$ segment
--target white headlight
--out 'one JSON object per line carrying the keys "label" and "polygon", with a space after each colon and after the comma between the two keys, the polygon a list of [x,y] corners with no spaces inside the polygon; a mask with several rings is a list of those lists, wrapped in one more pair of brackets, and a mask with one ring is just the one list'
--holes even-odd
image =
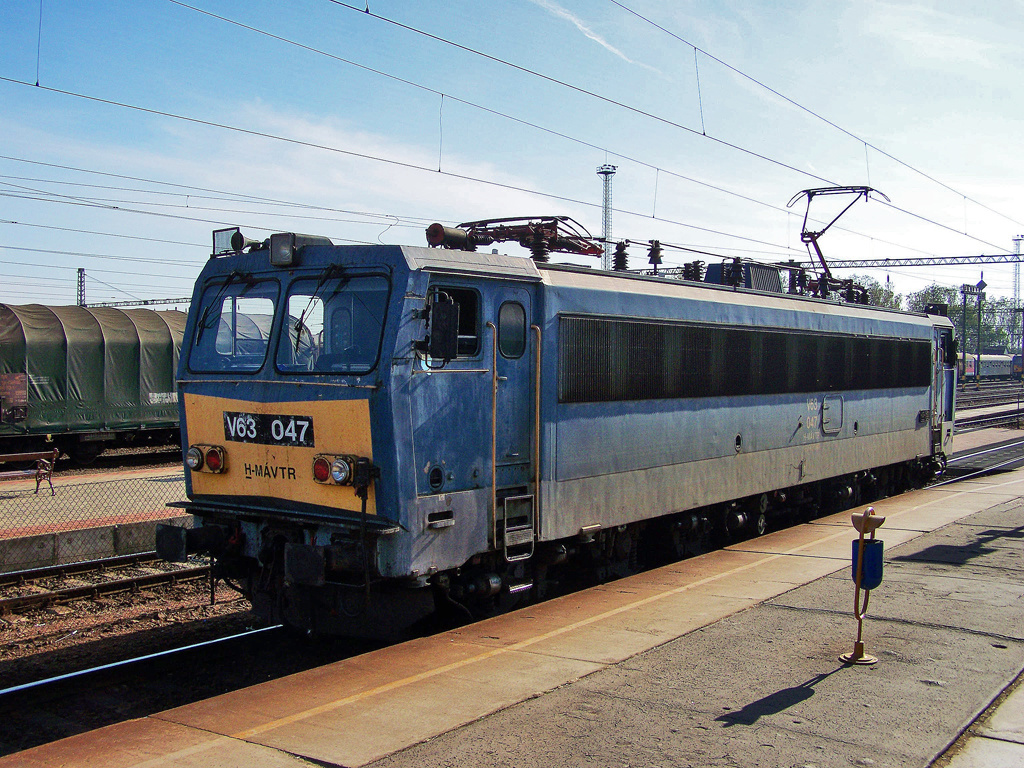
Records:
{"label": "white headlight", "polygon": [[198,470],[202,468],[204,461],[203,453],[200,448],[193,446],[187,451],[185,460],[188,467],[193,470]]}
{"label": "white headlight", "polygon": [[340,484],[345,484],[351,476],[351,468],[349,464],[345,459],[338,458],[332,463],[331,470],[331,476],[334,482]]}

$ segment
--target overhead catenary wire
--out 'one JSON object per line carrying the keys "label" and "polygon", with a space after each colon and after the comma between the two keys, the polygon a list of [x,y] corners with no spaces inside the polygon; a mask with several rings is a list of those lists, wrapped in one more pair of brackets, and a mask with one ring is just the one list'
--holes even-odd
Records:
{"label": "overhead catenary wire", "polygon": [[[77,271],[77,267],[60,264],[42,264],[38,262],[34,262],[7,260],[0,259],[0,264],[16,266],[37,267],[43,266],[48,269],[56,269]],[[164,274],[147,271],[146,276],[182,280],[188,281],[180,274]],[[89,272],[96,272],[120,275],[125,276],[124,269],[120,270],[96,268],[91,268]],[[0,246],[0,252],[12,249],[7,246]],[[44,252],[49,252],[42,249],[38,249]]]}
{"label": "overhead catenary wire", "polygon": [[[592,208],[600,208],[600,203],[542,191],[490,179],[448,171],[438,171],[429,166],[332,146],[324,144],[189,116],[47,86],[35,86],[23,80],[0,76],[0,82],[41,89],[50,92],[117,107],[253,136],[376,162],[480,184]],[[788,246],[772,243],[755,238],[721,231],[659,216],[658,221],[700,231],[787,250],[794,250]],[[650,219],[648,214],[626,209],[615,209],[619,213]],[[170,214],[136,210],[132,212],[164,217],[190,219]],[[123,210],[112,206],[114,210]],[[225,222],[210,222],[220,224]]]}
{"label": "overhead catenary wire", "polygon": [[85,234],[116,238],[183,246],[209,248],[208,242],[202,244],[125,234],[75,228],[4,219],[0,219],[0,225],[8,225],[73,233],[78,234]]}
{"label": "overhead catenary wire", "polygon": [[[265,35],[273,39],[292,45],[296,46],[302,49],[332,58],[344,63],[361,68],[382,76],[391,78],[411,86],[419,88],[440,95],[442,99],[446,95],[455,100],[477,108],[482,109],[505,118],[510,119],[553,134],[561,136],[569,140],[578,142],[597,149],[603,149],[596,145],[577,139],[566,134],[551,130],[530,122],[522,120],[513,116],[487,108],[473,102],[466,101],[421,84],[419,84],[407,79],[398,77],[353,61],[289,39],[260,29],[217,14],[212,13],[191,5],[184,3],[179,0],[168,0],[171,2],[182,7],[218,20],[244,28],[258,34]],[[568,87],[576,88],[555,78],[551,78],[528,68],[524,68],[506,61],[490,55],[431,34],[386,18],[375,14],[369,14],[386,22],[395,24],[405,29],[408,29],[457,47],[487,58],[492,58],[502,63],[536,75]],[[993,248],[1001,249],[1001,246],[983,240],[966,232],[961,232],[955,228],[944,225],[934,220],[920,214],[915,214],[903,208],[896,206],[892,206],[896,210],[911,215],[920,220],[943,228],[982,243]],[[701,184],[705,184],[698,180],[659,167],[641,160],[636,159],[620,153],[612,152],[618,156],[639,163],[647,167],[653,168],[660,172],[662,171],[694,183]],[[785,209],[748,196],[738,194],[724,188],[706,184],[704,185],[727,194],[734,194],[756,204],[767,206],[775,210],[789,214],[791,213]],[[210,125],[216,125],[219,127],[231,127],[204,121],[193,118],[184,118],[184,116],[170,115],[170,113],[164,113],[154,110],[150,110],[132,105],[127,105],[117,102],[111,102],[107,100],[97,99],[96,100],[108,103],[113,103],[131,108],[141,109],[145,111],[149,111],[155,114],[161,114],[179,117]],[[508,188],[515,188],[529,193],[552,197],[556,199],[566,199],[566,198],[552,195],[534,190],[512,187],[508,185],[502,185],[499,181],[498,185]],[[828,182],[828,180],[821,177],[793,167],[781,162],[779,164],[815,179]],[[662,219],[652,216],[651,218],[683,226],[694,227],[696,226],[674,220]],[[712,139],[702,131],[699,132],[682,125],[674,123],[674,121],[666,121],[668,122],[689,131]],[[489,180],[470,177],[460,176],[481,183],[496,183]],[[897,247],[915,250],[911,246],[907,246],[902,244],[887,242],[887,244]],[[644,215],[637,212],[622,210],[617,212],[633,215]],[[581,90],[597,98],[607,99],[607,98],[583,89]],[[836,227],[860,236],[866,236],[848,229]],[[346,7],[353,7],[343,3],[338,3],[334,0],[330,0],[336,4]],[[586,201],[571,201],[587,205],[594,205]],[[96,97],[89,97],[82,94],[70,94],[94,99]],[[775,162],[770,158],[763,156],[758,153],[753,154],[764,157],[769,160]],[[648,115],[655,119],[662,119],[655,115]],[[384,158],[373,158],[387,162],[388,160]],[[729,233],[719,233],[728,236],[735,236]],[[349,153],[358,156],[366,156],[356,153]],[[344,151],[334,147],[335,151]],[[614,103],[619,103],[614,100],[608,100]],[[604,149],[605,153],[612,150]],[[739,149],[744,150],[744,148],[736,146]],[[400,164],[400,161],[391,161]],[[425,170],[426,166],[420,169]],[[436,172],[443,172],[439,170]]]}
{"label": "overhead catenary wire", "polygon": [[[136,208],[130,208],[94,202],[84,199],[77,199],[70,196],[63,196],[64,199],[56,199],[51,195],[34,196],[26,195],[16,195],[0,192],[0,197],[5,197],[42,202],[88,207],[119,212],[146,215],[163,218],[209,224],[221,227],[239,225],[237,220],[228,222],[221,219],[213,219],[190,216],[185,216],[156,211],[152,211]],[[364,240],[355,240],[332,235],[332,239],[351,244],[369,244]],[[271,231],[263,224],[258,225],[245,225],[252,229],[262,231]],[[376,222],[377,226],[384,222]]]}
{"label": "overhead catenary wire", "polygon": [[[590,148],[604,152],[654,170],[659,174],[663,172],[677,178],[772,209],[790,216],[795,215],[787,209],[716,185],[710,184],[618,151],[603,147],[571,135],[453,95],[431,87],[282,36],[178,0],[167,0],[175,5],[254,33],[339,62],[438,96],[442,105],[445,98]],[[638,112],[643,115],[767,160],[826,184],[835,185],[835,182],[737,145],[722,141],[706,133],[703,123],[703,103],[701,99],[701,131],[696,130],[627,105],[519,65],[376,14],[370,13],[372,17],[424,35],[430,38],[594,97]],[[995,248],[1001,247],[897,206],[892,207],[897,210]],[[925,252],[903,244],[879,240],[890,246]],[[869,236],[838,225],[835,229],[864,237]],[[333,3],[351,9],[360,10],[346,3],[328,0]],[[657,219],[652,210],[651,218]],[[437,170],[441,171],[440,161]]]}
{"label": "overhead catenary wire", "polygon": [[[745,199],[750,202],[762,204],[784,213],[790,213],[785,209],[685,175],[656,165],[625,153],[607,148],[554,129],[417,82],[305,44],[236,20],[177,0],[168,0],[168,2],[266,37],[406,85],[440,97],[442,104],[445,98],[487,113],[592,149],[603,152],[711,189]],[[780,165],[824,183],[830,183],[827,179],[778,161]],[[702,131],[696,131],[668,121],[671,125],[704,136]],[[568,87],[573,87],[557,80],[525,70],[531,73]],[[489,58],[489,56],[451,42],[451,44]],[[584,92],[597,98],[601,97],[588,91]],[[773,162],[770,158],[760,156],[751,151],[751,153]],[[655,119],[662,119],[652,115],[646,115]]]}
{"label": "overhead catenary wire", "polygon": [[[769,207],[773,208],[783,213],[784,209],[782,209],[777,206],[773,206],[769,204],[751,197],[745,197],[750,201],[760,205],[765,205]],[[676,222],[670,219],[659,219],[665,221],[683,226],[693,226],[687,224],[684,222]],[[717,234],[721,234],[729,237],[733,237],[733,233],[723,232],[718,232],[714,230],[705,230],[703,231],[713,232]],[[779,248],[783,248],[785,247],[778,244],[770,243],[765,243],[766,247]],[[523,188],[518,188],[523,191],[532,194],[545,194],[536,191]],[[645,215],[628,211],[621,211],[624,213],[628,213],[632,215],[639,216],[644,216],[644,218],[652,218]],[[180,217],[186,220],[205,221],[204,219],[199,219],[188,217]],[[718,188],[727,194],[735,194],[730,191],[723,188]],[[572,201],[578,203],[585,205],[590,204],[586,201]],[[143,203],[134,201],[128,201],[135,205],[143,205]],[[373,158],[387,162],[390,160],[387,158]],[[491,180],[482,179],[484,180],[478,180],[484,183],[487,183]],[[929,222],[934,224],[938,222],[931,221],[927,219],[921,219]],[[657,166],[649,166],[654,168],[660,172],[660,169],[657,168]],[[956,231],[960,234],[959,230],[955,230],[951,228],[948,228],[952,231]],[[88,200],[92,198],[80,198],[83,200]],[[571,200],[571,198],[558,198],[561,199],[566,199]],[[571,137],[566,137],[572,140],[576,140]],[[687,178],[680,175],[679,174],[680,178]],[[475,180],[471,177],[465,177],[473,180]],[[992,245],[997,249],[999,246]],[[666,173],[673,173],[670,171],[666,171]],[[901,247],[908,247],[906,246],[898,246]],[[695,58],[696,56],[696,49],[695,51]],[[791,250],[797,250],[795,249],[788,249]],[[514,117],[509,119],[515,119]],[[695,183],[701,183],[700,181]],[[130,210],[125,212],[131,212]],[[382,213],[381,216],[385,216]],[[878,242],[884,242],[883,240]],[[641,161],[635,161],[638,162],[643,162]],[[556,196],[550,196],[553,197],[558,197]],[[126,210],[124,209],[118,209],[121,210]],[[288,215],[286,214],[280,214],[283,215]],[[939,224],[943,227],[944,225]],[[444,94],[442,94],[443,99]],[[500,114],[499,112],[495,114]],[[514,186],[510,188],[515,188]],[[94,203],[96,201],[93,199]],[[525,122],[526,121],[520,121]],[[673,175],[679,175],[675,174]]]}
{"label": "overhead catenary wire", "polygon": [[[634,162],[642,166],[674,175],[682,179],[730,194],[743,195],[672,171],[621,152],[604,147],[557,130],[434,88],[323,50],[198,7],[176,0],[167,0],[182,7],[266,37],[374,74],[450,100],[584,146]],[[460,48],[508,65],[570,88],[576,87],[475,50],[429,34],[408,26],[400,24],[403,28],[416,31]],[[828,180],[801,169],[779,163],[784,167],[828,184]],[[675,127],[701,135],[704,133],[647,113],[641,113],[654,119],[665,120]],[[586,94],[618,104],[619,103],[589,91],[581,90]],[[762,203],[754,198],[745,197],[752,202]],[[783,212],[785,209],[763,203]],[[383,17],[370,14],[377,18],[388,21]]]}
{"label": "overhead catenary wire", "polygon": [[695,53],[699,52],[732,72],[766,90],[796,108],[823,122],[838,131],[864,145],[865,149],[870,148],[901,166],[986,210],[1011,222],[1023,226],[1022,222],[979,201],[964,194],[951,186],[916,167],[904,161],[820,114],[716,56],[703,49],[617,0],[608,0],[614,5],[693,49]]}
{"label": "overhead catenary wire", "polygon": [[[245,202],[250,201],[271,205],[281,205],[303,209],[330,211],[368,217],[373,220],[363,222],[331,217],[305,217],[286,212],[269,214],[291,218],[299,218],[368,225],[387,223],[391,227],[397,226],[411,228],[434,222],[435,218],[418,218],[398,215],[366,212],[293,202],[285,202],[238,193],[224,192],[208,195],[179,191],[174,192],[91,184],[81,182],[0,175],[0,179],[6,178],[41,183],[136,192],[149,194],[181,197]],[[719,187],[685,177],[670,171],[664,172],[784,213],[795,215],[787,209]],[[207,244],[186,243],[142,237],[54,227],[48,227],[53,229],[126,238],[192,246],[206,248]],[[925,255],[931,255],[930,251],[876,237],[870,237],[876,242]],[[217,209],[187,205],[183,207],[195,210],[214,210],[266,216],[267,212],[240,211],[236,209]],[[0,160],[8,160],[54,167],[54,164],[0,155]],[[119,176],[101,171],[66,166],[57,167],[82,173]],[[127,177],[141,182],[179,187],[183,185],[159,180]],[[122,201],[103,198],[103,203],[128,202],[141,205],[166,205],[144,201]],[[838,226],[835,228],[863,237],[869,236]],[[83,198],[75,196],[76,200],[99,202],[99,198]],[[26,223],[0,220],[0,224],[4,223],[33,226]],[[193,190],[210,191],[204,188],[188,187]],[[730,247],[729,251],[737,251],[736,247]],[[365,241],[347,241],[360,243]],[[43,192],[39,194],[55,194]],[[650,218],[658,218],[652,214]],[[0,196],[6,196],[1,191]]]}
{"label": "overhead catenary wire", "polygon": [[[27,190],[39,195],[48,195],[54,198],[62,198],[82,203],[94,203],[101,206],[117,206],[121,204],[128,204],[136,206],[151,206],[155,208],[203,211],[214,213],[229,213],[245,215],[271,216],[292,219],[338,223],[346,223],[370,226],[382,226],[410,228],[422,228],[422,224],[402,223],[393,219],[389,221],[381,220],[368,221],[327,216],[321,216],[279,211],[257,211],[245,209],[208,206],[183,203],[174,203],[116,198],[71,196],[42,190]],[[0,197],[21,197],[21,195],[0,191]]]}
{"label": "overhead catenary wire", "polygon": [[[743,153],[763,160],[835,187],[837,182],[739,145],[675,121],[532,69],[373,12],[368,7],[363,9],[342,0],[326,0],[330,3],[368,16],[383,22],[522,72],[670,126],[674,127]],[[826,119],[721,60],[701,50],[705,55],[740,75],[765,88],[789,103],[815,116],[859,142],[868,142]],[[871,144],[873,149],[912,171],[958,195],[1010,221],[1024,226],[1021,222],[976,201]],[[693,45],[660,26],[662,30],[697,50]],[[610,0],[624,10],[632,11],[615,0]],[[635,14],[640,18],[653,24],[643,16]],[[168,0],[177,4],[184,4],[177,0]]]}
{"label": "overhead catenary wire", "polygon": [[429,224],[433,222],[433,218],[337,208],[320,204],[306,203],[262,196],[241,192],[234,192],[161,180],[97,170],[4,155],[0,155],[0,160],[15,162],[87,174],[176,188],[182,190],[179,194],[196,196],[195,192],[208,193],[219,197],[214,199],[235,199],[324,211],[369,217],[378,217],[385,220],[397,218],[401,220]]}

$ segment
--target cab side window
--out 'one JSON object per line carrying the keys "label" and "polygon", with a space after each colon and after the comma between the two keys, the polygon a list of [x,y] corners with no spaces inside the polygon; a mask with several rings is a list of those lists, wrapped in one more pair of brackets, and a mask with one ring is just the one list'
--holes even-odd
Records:
{"label": "cab side window", "polygon": [[475,357],[480,352],[480,298],[478,293],[471,289],[446,286],[437,286],[433,289],[438,293],[448,297],[458,305],[459,309],[457,359]]}

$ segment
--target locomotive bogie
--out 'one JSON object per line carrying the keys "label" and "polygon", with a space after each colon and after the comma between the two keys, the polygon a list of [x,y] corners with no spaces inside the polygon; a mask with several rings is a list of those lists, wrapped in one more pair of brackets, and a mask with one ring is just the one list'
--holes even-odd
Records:
{"label": "locomotive bogie", "polygon": [[[711,542],[762,534],[776,520],[875,498],[936,469],[952,437],[953,377],[944,352],[952,346],[948,319],[723,287],[550,265],[499,255],[416,248],[309,245],[296,251],[286,269],[270,265],[266,248],[211,259],[197,286],[180,371],[184,450],[221,448],[221,472],[185,469],[190,508],[216,535],[187,534],[166,551],[188,549],[201,539],[266,618],[317,630],[382,635],[423,618],[427,602],[457,613],[490,613],[583,577],[606,578],[634,571],[653,551],[676,556],[695,553]],[[244,309],[265,317],[244,322]]]}

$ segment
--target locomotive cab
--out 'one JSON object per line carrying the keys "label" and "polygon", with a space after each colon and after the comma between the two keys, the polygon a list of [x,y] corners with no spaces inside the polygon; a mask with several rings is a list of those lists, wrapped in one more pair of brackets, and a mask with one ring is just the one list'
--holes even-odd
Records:
{"label": "locomotive cab", "polygon": [[393,247],[335,247],[319,238],[275,235],[262,244],[234,237],[228,249],[212,258],[197,285],[179,371],[188,503],[201,524],[192,531],[163,527],[158,534],[159,553],[172,560],[190,551],[210,551],[216,560],[215,572],[240,588],[267,619],[325,631],[383,634],[433,611],[433,576],[463,567],[472,554],[493,551],[496,543],[512,557],[532,554],[536,531],[535,499],[537,415],[531,394],[538,348],[531,330],[533,265],[516,258],[491,256],[491,271],[507,274],[499,283],[440,263],[430,250]]}

